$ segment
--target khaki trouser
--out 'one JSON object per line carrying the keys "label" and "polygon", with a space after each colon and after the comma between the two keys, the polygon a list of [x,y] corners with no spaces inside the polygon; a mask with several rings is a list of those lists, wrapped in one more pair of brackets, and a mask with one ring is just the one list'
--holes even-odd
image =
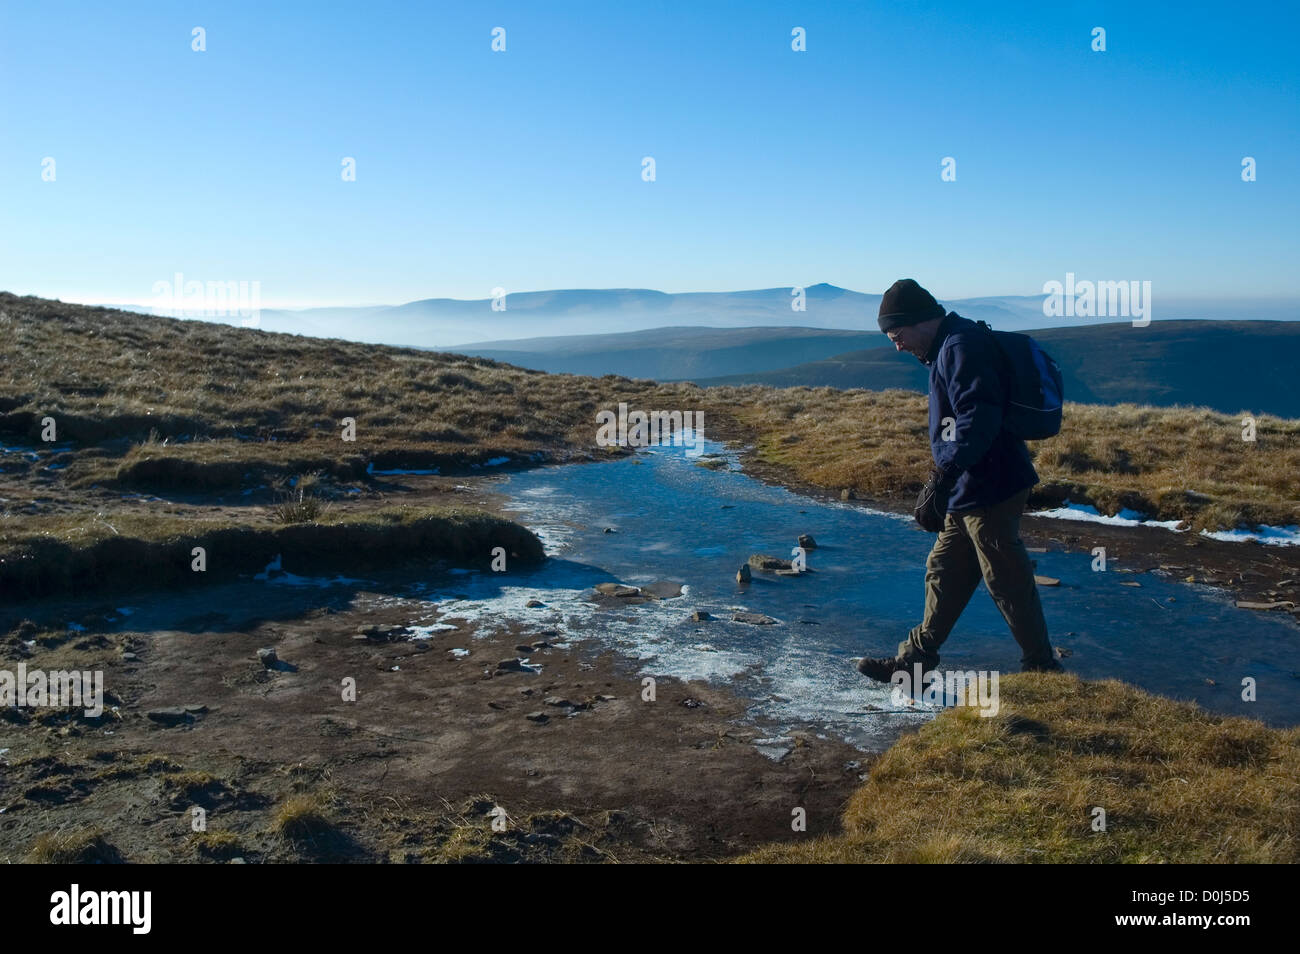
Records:
{"label": "khaki trouser", "polygon": [[944,643],[982,578],[1022,651],[1022,665],[1045,663],[1054,659],[1030,559],[1019,536],[1019,522],[1031,490],[1027,489],[994,506],[949,513],[926,562],[924,619],[898,647],[898,658],[921,662],[927,666],[938,665],[938,648]]}

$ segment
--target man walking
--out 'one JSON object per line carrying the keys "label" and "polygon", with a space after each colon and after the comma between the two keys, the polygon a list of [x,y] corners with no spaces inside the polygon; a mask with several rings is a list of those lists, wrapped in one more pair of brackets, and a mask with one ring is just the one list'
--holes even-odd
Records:
{"label": "man walking", "polygon": [[897,649],[896,657],[854,659],[858,671],[884,683],[899,669],[910,673],[917,662],[925,672],[938,667],[939,650],[980,582],[984,582],[1022,651],[1021,671],[1062,671],[1051,646],[1028,552],[1019,537],[1019,521],[1037,476],[1024,442],[1003,428],[1003,411],[1011,384],[1009,365],[992,331],[945,309],[913,279],[901,279],[885,291],[879,311],[879,326],[898,350],[912,354],[929,367],[929,433],[934,466],[913,513],[924,530],[938,534],[926,564],[924,617]]}

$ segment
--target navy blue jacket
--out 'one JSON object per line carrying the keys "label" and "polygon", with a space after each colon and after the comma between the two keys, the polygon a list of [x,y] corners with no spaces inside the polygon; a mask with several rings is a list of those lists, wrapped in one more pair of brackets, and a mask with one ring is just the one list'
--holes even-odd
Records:
{"label": "navy blue jacket", "polygon": [[[929,422],[932,453],[936,466],[947,474],[960,474],[949,500],[949,510],[958,511],[994,505],[1039,482],[1024,441],[1002,428],[1002,417],[1009,385],[1009,366],[993,334],[951,311],[942,321],[924,363],[929,366]],[[956,419],[950,441],[943,440],[943,418]]]}

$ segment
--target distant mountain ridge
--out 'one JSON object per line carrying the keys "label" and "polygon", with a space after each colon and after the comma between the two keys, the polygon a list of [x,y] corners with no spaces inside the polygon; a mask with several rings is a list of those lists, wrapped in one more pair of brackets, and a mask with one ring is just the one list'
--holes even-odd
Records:
{"label": "distant mountain ridge", "polygon": [[[623,333],[665,327],[751,328],[792,326],[868,333],[875,330],[881,294],[856,292],[824,282],[804,287],[805,311],[793,311],[791,286],[727,292],[668,293],[646,289],[569,289],[508,293],[504,310],[493,310],[490,298],[471,300],[433,298],[396,305],[315,308],[297,311],[262,309],[259,326],[265,330],[347,340],[446,350],[470,344],[483,347],[521,338]],[[1112,322],[1114,318],[1046,318],[1043,313],[1043,295],[940,299],[948,308],[1007,330]],[[1214,303],[1166,300],[1156,296],[1153,315],[1156,321],[1177,318],[1300,320],[1297,302]]]}
{"label": "distant mountain ridge", "polygon": [[[1160,406],[1185,405],[1202,406],[1228,413],[1247,411],[1300,418],[1300,321],[1216,321],[1170,320],[1135,329],[1129,322],[1070,328],[1036,329],[1031,333],[1061,365],[1067,400],[1096,404],[1130,402]],[[871,348],[776,370],[692,379],[702,386],[733,384],[881,389],[900,388],[923,392],[928,389],[928,370],[913,357],[889,348]]]}
{"label": "distant mountain ridge", "polygon": [[888,345],[888,339],[877,331],[869,332],[790,327],[721,329],[709,327],[667,327],[617,334],[561,336],[459,346],[447,350],[552,373],[565,373],[597,376],[616,374],[634,378],[675,380],[782,369],[793,363],[810,362],[848,351],[861,351]]}

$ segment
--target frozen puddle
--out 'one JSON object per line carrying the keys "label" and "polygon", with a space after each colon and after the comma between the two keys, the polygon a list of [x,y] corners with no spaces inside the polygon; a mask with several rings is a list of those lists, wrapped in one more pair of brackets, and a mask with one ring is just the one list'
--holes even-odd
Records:
{"label": "frozen puddle", "polygon": [[[919,701],[896,704],[889,686],[868,682],[848,665],[849,656],[890,654],[920,617],[925,559],[933,539],[904,516],[836,502],[822,503],[755,481],[734,468],[703,468],[680,447],[644,449],[633,458],[511,473],[497,485],[522,523],[541,536],[550,560],[535,570],[504,573],[468,573],[427,589],[443,620],[465,620],[494,632],[513,620],[579,640],[619,651],[640,673],[724,683],[751,700],[753,714],[775,720],[778,739],[794,728],[832,734],[868,748],[886,745],[905,727],[932,718],[936,708]],[[1189,586],[1111,561],[1111,572],[1095,573],[1086,552],[1035,554],[1040,573],[1061,579],[1061,586],[1040,589],[1054,644],[1071,651],[1064,665],[1085,679],[1116,678],[1220,712],[1250,716],[1279,726],[1300,724],[1300,639],[1292,620],[1237,609],[1223,590]],[[1017,673],[1020,653],[982,584],[943,650],[943,668]],[[800,533],[812,534],[820,546],[808,552],[809,574],[790,579],[756,571],[748,588],[735,583],[736,570],[754,553],[787,558]],[[682,597],[606,609],[585,600],[597,582],[644,585],[657,580],[684,584]],[[778,620],[770,626],[731,621],[736,610],[764,614]],[[1242,679],[1256,679],[1258,703],[1241,701]],[[708,611],[711,621],[691,621],[695,610]]]}

